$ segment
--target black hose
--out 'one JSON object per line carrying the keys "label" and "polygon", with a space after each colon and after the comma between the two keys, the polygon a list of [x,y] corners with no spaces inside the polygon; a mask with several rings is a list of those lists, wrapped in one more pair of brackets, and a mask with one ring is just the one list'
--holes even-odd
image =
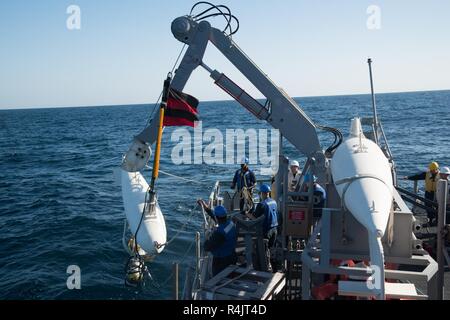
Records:
{"label": "black hose", "polygon": [[231,18],[227,18],[223,11],[219,8],[222,7],[228,10],[229,15],[231,15],[231,10],[227,7],[223,5],[218,6],[213,4],[209,2],[203,1],[199,1],[201,2],[198,2],[191,8],[190,15],[192,15],[192,13],[196,6],[200,5],[201,4],[205,4],[210,5],[210,8],[209,8],[201,13],[194,16],[194,19],[198,18],[198,20],[202,20],[204,18],[199,18],[199,16],[203,15],[203,14],[208,12],[211,10],[215,9],[221,13],[217,14],[220,15],[224,16],[227,22],[227,24],[223,31],[230,27],[231,22]]}
{"label": "black hose", "polygon": [[[230,17],[230,19],[234,19],[236,22],[236,28],[234,29],[231,28],[231,25],[229,26],[230,32],[229,36],[230,35],[236,34],[240,27],[240,25],[239,20],[233,15],[229,15]],[[207,18],[212,17],[223,15],[224,16],[228,16],[228,14],[226,13],[222,14],[218,13],[214,13],[216,14],[211,14],[203,17],[197,20],[203,20]],[[222,31],[224,32],[226,29],[226,28]]]}
{"label": "black hose", "polygon": [[[205,17],[202,17],[204,14],[209,12],[210,11],[215,9],[219,11],[222,15],[226,14],[226,15],[231,16],[231,11],[227,6],[223,5],[219,5],[217,6],[213,6],[194,16],[192,17],[195,19],[201,19]],[[219,9],[222,8],[223,8],[227,10],[228,12],[228,14],[225,13]],[[228,25],[227,26],[228,28]]]}
{"label": "black hose", "polygon": [[326,149],[326,153],[331,155],[332,152],[339,147],[339,146],[343,141],[343,136],[341,132],[341,131],[336,128],[318,125],[317,127],[322,130],[333,133],[334,137],[334,142]]}
{"label": "black hose", "polygon": [[[205,1],[200,1],[193,5],[189,15],[193,17],[197,21],[203,20],[212,17],[219,16],[223,16],[227,22],[227,24],[222,32],[225,32],[228,28],[230,36],[236,33],[239,29],[239,20],[233,15],[232,15],[231,11],[227,6],[223,5],[215,5],[209,2]],[[201,4],[205,4],[210,6],[209,8],[193,16],[191,15],[196,7]],[[233,31],[231,24],[232,19],[235,19],[237,26]],[[213,13],[208,15],[204,15],[214,9],[218,11],[217,13]],[[227,12],[222,11],[221,8],[225,9]]]}
{"label": "black hose", "polygon": [[212,7],[216,7],[215,5],[209,2],[205,1],[200,1],[196,3],[191,7],[190,15],[192,15],[192,13],[196,6],[197,7],[199,5],[203,4],[207,4],[211,6]]}

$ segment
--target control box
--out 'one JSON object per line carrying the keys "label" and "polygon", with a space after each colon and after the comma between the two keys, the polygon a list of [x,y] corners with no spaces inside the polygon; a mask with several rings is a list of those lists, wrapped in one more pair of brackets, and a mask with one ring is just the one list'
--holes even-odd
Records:
{"label": "control box", "polygon": [[294,237],[299,238],[305,238],[309,237],[311,231],[312,223],[312,210],[306,206],[294,205],[289,205],[289,203],[286,207],[286,213],[284,221],[284,227],[285,235]]}

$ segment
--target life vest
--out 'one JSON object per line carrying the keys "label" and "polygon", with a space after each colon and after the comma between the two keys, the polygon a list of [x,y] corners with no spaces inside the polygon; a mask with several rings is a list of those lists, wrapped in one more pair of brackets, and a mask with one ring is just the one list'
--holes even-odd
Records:
{"label": "life vest", "polygon": [[235,253],[236,242],[237,237],[236,228],[232,221],[228,221],[225,223],[221,224],[220,223],[215,232],[217,232],[223,235],[225,239],[225,241],[220,247],[213,250],[212,251],[213,256],[221,258],[230,256]]}
{"label": "life vest", "polygon": [[243,173],[242,169],[240,169],[236,171],[237,181],[237,189],[240,190],[245,186],[245,187],[249,187],[253,185],[254,183],[253,179],[252,178],[252,171],[249,169],[248,169],[244,172]]}
{"label": "life vest", "polygon": [[277,204],[274,200],[269,197],[263,201],[262,202],[264,213],[265,218],[263,224],[263,229],[264,233],[267,233],[271,228],[279,226],[278,225],[277,208]]}
{"label": "life vest", "polygon": [[430,171],[427,171],[425,177],[425,191],[430,192],[435,192],[437,187],[437,182],[439,181],[440,177],[439,173],[438,173],[433,177]]}
{"label": "life vest", "polygon": [[300,175],[301,177],[301,173],[299,170],[295,176],[294,176],[293,172],[289,170],[288,177],[288,190],[292,192],[295,191],[297,185],[299,181]]}

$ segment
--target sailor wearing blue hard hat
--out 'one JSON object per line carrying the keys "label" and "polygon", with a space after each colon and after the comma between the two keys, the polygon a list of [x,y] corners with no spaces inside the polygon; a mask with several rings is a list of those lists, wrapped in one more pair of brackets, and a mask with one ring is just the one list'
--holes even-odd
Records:
{"label": "sailor wearing blue hard hat", "polygon": [[249,194],[247,198],[252,198],[251,194],[253,189],[256,185],[256,177],[252,170],[248,168],[249,160],[246,156],[241,159],[241,168],[236,171],[232,180],[231,189],[235,189],[237,185],[237,190],[240,194],[240,210],[242,211],[244,207],[245,198],[242,194],[244,188]]}
{"label": "sailor wearing blue hard hat", "polygon": [[[269,249],[275,246],[277,236],[278,218],[277,202],[270,197],[271,188],[268,184],[264,184],[260,186],[261,201],[257,205],[253,213],[253,217],[257,218],[264,215],[263,230],[264,238],[268,240],[268,245]],[[274,268],[274,261],[271,260],[272,268]]]}
{"label": "sailor wearing blue hard hat", "polygon": [[204,246],[205,250],[211,252],[213,256],[212,269],[213,276],[217,274],[230,265],[236,263],[237,259],[235,251],[237,238],[237,234],[235,225],[231,220],[227,219],[227,212],[226,208],[220,205],[215,207],[214,210],[208,207],[206,203],[202,200],[198,200],[199,204],[211,218],[217,222],[217,225],[214,231],[205,241]]}
{"label": "sailor wearing blue hard hat", "polygon": [[320,215],[322,211],[322,209],[325,205],[326,197],[327,197],[325,189],[316,181],[318,180],[316,176],[309,173],[307,174],[306,174],[304,178],[303,191],[306,192],[309,190],[309,186],[312,179],[313,185],[314,207],[314,212],[316,216]]}

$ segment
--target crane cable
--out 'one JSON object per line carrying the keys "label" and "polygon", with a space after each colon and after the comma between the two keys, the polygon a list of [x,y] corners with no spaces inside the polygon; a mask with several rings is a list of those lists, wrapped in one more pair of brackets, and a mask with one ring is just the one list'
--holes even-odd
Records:
{"label": "crane cable", "polygon": [[166,243],[160,244],[156,244],[155,247],[159,249],[160,248],[164,246],[166,246],[173,242],[175,240],[191,221],[194,216],[194,215],[196,212],[195,208],[196,209],[198,205],[198,203],[197,202],[191,210],[190,209],[191,213],[188,217],[187,220],[182,226],[169,241],[166,241]]}
{"label": "crane cable", "polygon": [[[151,120],[152,120],[155,113],[158,108],[159,103],[163,93],[163,90],[161,90],[161,92],[156,102],[150,115],[147,120],[146,126],[148,126]],[[172,68],[170,72],[172,74],[173,74],[178,63],[183,53],[186,46],[184,43],[180,51]]]}
{"label": "crane cable", "polygon": [[[158,171],[163,174],[180,180],[196,184],[207,186],[211,186],[211,184],[209,183],[199,181],[182,177],[165,171],[161,170]],[[152,169],[152,167],[147,165],[146,168],[151,169]]]}

